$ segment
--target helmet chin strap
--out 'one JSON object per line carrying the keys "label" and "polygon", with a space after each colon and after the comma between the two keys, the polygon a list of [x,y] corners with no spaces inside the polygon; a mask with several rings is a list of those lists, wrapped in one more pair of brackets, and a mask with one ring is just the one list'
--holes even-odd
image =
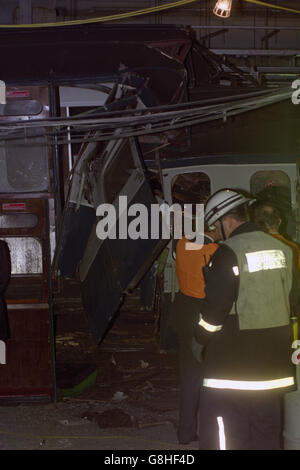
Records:
{"label": "helmet chin strap", "polygon": [[225,242],[226,238],[223,222],[223,219],[222,218],[219,220],[220,224],[221,232],[223,240],[224,240]]}

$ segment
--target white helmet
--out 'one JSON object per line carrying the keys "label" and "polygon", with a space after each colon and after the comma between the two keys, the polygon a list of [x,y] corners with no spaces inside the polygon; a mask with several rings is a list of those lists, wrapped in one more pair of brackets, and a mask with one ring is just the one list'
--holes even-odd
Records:
{"label": "white helmet", "polygon": [[252,203],[256,199],[247,198],[242,194],[236,191],[228,189],[222,189],[213,194],[208,200],[205,207],[205,212],[204,216],[205,222],[208,226],[212,226],[214,223],[216,221],[233,209],[243,204],[248,203]]}

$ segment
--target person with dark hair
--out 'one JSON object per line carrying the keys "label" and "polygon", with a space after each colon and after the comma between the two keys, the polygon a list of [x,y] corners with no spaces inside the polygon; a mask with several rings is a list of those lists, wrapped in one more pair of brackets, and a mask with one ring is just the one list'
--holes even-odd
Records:
{"label": "person with dark hair", "polygon": [[293,254],[293,262],[294,268],[300,281],[300,251],[298,245],[292,241],[283,236],[280,232],[280,228],[282,221],[281,213],[276,207],[269,202],[260,202],[254,206],[253,211],[253,219],[257,224],[261,226],[263,230],[284,243],[291,247]]}
{"label": "person with dark hair", "polygon": [[290,315],[289,295],[292,287],[293,269],[292,251],[288,246],[267,234],[256,224],[248,221],[247,208],[254,200],[234,190],[226,189],[214,193],[205,205],[205,222],[210,226],[215,226],[223,241],[205,270],[205,298],[199,301],[198,341],[205,345],[203,367],[203,385],[200,399],[199,426],[206,428],[207,432],[200,435],[199,444],[201,449],[280,449],[281,427],[281,401],[283,394],[295,388],[295,369],[291,360],[292,330]]}

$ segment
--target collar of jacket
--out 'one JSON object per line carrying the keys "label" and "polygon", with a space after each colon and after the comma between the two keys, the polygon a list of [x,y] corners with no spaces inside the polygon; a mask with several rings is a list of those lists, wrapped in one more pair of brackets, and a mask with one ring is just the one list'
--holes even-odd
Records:
{"label": "collar of jacket", "polygon": [[236,235],[238,235],[244,233],[258,231],[263,231],[261,227],[259,225],[252,222],[245,222],[232,231],[232,232],[229,237],[230,238]]}

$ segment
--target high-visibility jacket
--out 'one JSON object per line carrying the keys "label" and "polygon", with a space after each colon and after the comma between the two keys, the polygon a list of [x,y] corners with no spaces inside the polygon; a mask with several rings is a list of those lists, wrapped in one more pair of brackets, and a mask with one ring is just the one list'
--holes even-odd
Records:
{"label": "high-visibility jacket", "polygon": [[292,284],[292,253],[289,247],[270,237],[263,232],[258,232],[246,233],[231,238],[224,243],[236,253],[238,265],[235,267],[235,273],[239,278],[239,291],[237,299],[231,310],[231,314],[237,313],[240,330],[250,329],[273,328],[288,325],[290,321],[290,313],[289,296]]}
{"label": "high-visibility jacket", "polygon": [[209,266],[205,273],[206,279],[206,302],[198,306],[201,311],[199,319],[199,328],[204,335],[202,342],[206,339],[205,368],[203,386],[218,389],[258,391],[272,390],[285,392],[294,388],[294,366],[292,362],[292,329],[290,322],[289,296],[292,284],[292,251],[288,246],[255,228],[254,224],[246,223],[236,229],[231,236],[218,250],[212,258]]}
{"label": "high-visibility jacket", "polygon": [[193,243],[184,237],[178,241],[176,248],[176,272],[179,284],[180,290],[185,295],[197,298],[205,298],[205,282],[203,274],[203,269],[209,262],[212,255],[218,248],[218,244],[210,241],[206,238],[203,245],[199,247],[196,243]]}

